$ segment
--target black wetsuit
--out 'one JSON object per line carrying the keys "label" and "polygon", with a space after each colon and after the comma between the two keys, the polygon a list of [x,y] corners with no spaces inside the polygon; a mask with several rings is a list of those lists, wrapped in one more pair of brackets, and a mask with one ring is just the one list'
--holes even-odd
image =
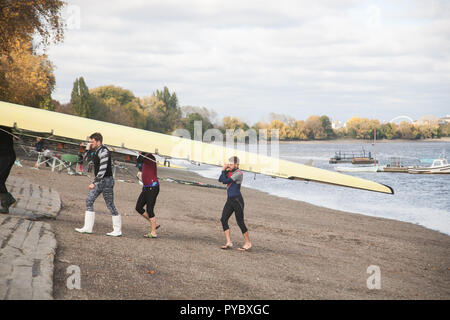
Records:
{"label": "black wetsuit", "polygon": [[8,193],[6,186],[6,181],[10,173],[10,171],[16,159],[16,155],[13,146],[13,136],[11,135],[12,131],[11,128],[0,126],[0,193]]}
{"label": "black wetsuit", "polygon": [[248,231],[244,221],[244,201],[242,195],[240,191],[240,187],[242,183],[243,177],[243,173],[238,169],[231,171],[222,171],[219,181],[227,185],[227,200],[223,209],[221,220],[224,232],[229,229],[228,221],[234,211],[237,223],[243,234]]}

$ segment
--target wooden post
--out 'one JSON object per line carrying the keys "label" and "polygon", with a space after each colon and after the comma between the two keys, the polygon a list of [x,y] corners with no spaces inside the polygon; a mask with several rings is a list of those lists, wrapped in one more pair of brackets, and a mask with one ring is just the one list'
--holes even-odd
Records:
{"label": "wooden post", "polygon": [[376,128],[374,128],[374,163],[375,167],[377,165],[376,154]]}

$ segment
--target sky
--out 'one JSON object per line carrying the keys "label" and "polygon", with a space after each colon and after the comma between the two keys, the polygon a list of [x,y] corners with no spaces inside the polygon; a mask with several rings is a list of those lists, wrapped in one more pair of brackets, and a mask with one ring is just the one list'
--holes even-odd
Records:
{"label": "sky", "polygon": [[388,1],[324,0],[314,1],[292,0],[253,1],[219,0],[65,0],[69,4],[63,11],[67,26],[64,42],[50,47],[47,53],[55,66],[56,88],[52,97],[64,103],[69,102],[74,79],[83,76],[89,88],[113,84],[130,90],[138,97],[150,96],[153,92],[166,86],[178,96],[180,106],[206,107],[217,112],[219,121],[223,116],[236,116],[250,124],[260,121],[267,121],[270,113],[284,114],[301,120],[313,115],[327,115],[333,120],[347,121],[352,115],[388,121],[402,114],[417,119],[426,114],[442,117],[450,113],[450,0],[392,0]]}

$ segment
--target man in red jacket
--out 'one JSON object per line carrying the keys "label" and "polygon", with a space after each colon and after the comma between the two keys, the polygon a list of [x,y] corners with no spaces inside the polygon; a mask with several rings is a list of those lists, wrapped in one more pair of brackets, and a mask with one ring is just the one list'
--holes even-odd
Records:
{"label": "man in red jacket", "polygon": [[[141,179],[143,184],[143,188],[141,193],[137,201],[136,206],[136,211],[149,221],[151,227],[150,232],[143,237],[150,238],[157,238],[156,229],[160,227],[156,222],[154,211],[156,200],[159,193],[159,183],[157,175],[157,166],[155,157],[150,153],[143,153],[138,157],[137,162],[142,164],[140,170],[142,173]],[[146,210],[144,210],[144,206],[146,206]]]}

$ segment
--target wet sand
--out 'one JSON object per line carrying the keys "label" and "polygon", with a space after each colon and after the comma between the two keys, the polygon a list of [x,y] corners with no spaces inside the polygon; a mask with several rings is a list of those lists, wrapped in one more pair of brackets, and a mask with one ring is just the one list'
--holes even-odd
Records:
{"label": "wet sand", "polygon": [[[337,211],[274,196],[255,190],[243,188],[246,224],[254,247],[248,253],[235,250],[242,244],[242,237],[233,215],[229,221],[235,249],[226,251],[219,248],[225,242],[219,218],[227,196],[225,190],[191,186],[163,181],[155,210],[160,227],[158,239],[146,239],[142,236],[148,232],[148,223],[133,210],[141,188],[137,182],[122,182],[117,180],[134,180],[131,175],[122,174],[116,177],[115,205],[123,216],[123,236],[119,238],[107,237],[106,233],[112,231],[111,217],[101,196],[95,202],[96,217],[93,235],[78,234],[74,229],[83,225],[87,188],[92,178],[52,172],[47,168],[35,170],[29,168],[30,163],[23,161],[24,168],[14,167],[11,174],[57,190],[62,198],[62,209],[56,220],[49,220],[56,235],[58,246],[55,263],[54,284],[54,299],[450,299],[450,236],[409,223]],[[217,182],[183,170],[159,168],[159,176],[211,183]],[[81,271],[81,290],[69,290],[66,285],[68,275],[65,270],[71,265],[78,265]],[[371,275],[366,272],[370,265],[379,266],[381,274],[381,289],[367,289],[367,280]]]}

